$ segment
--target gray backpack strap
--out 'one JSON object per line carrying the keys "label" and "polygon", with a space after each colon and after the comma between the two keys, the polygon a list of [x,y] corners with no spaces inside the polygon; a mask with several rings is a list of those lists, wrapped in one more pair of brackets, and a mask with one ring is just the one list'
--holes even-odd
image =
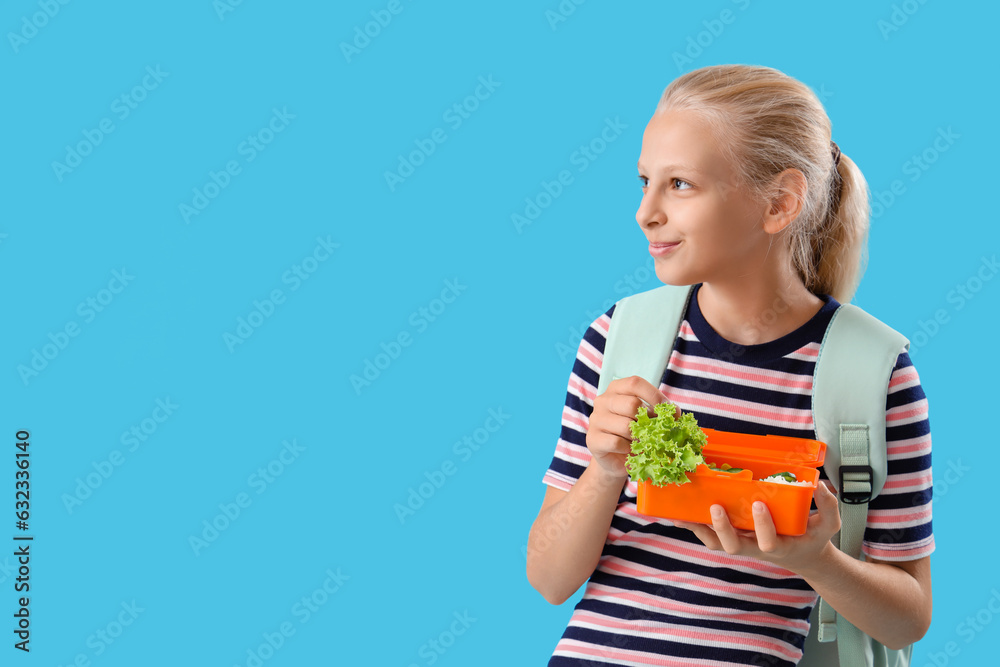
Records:
{"label": "gray backpack strap", "polygon": [[[856,306],[844,303],[836,311],[826,331],[816,364],[812,397],[812,407],[817,439],[828,444],[824,468],[838,492],[842,527],[833,540],[836,546],[852,557],[861,559],[869,502],[881,492],[886,477],[887,451],[885,436],[885,409],[888,384],[899,353],[910,345],[904,336]],[[825,656],[805,654],[802,666],[826,665],[848,667],[889,665],[903,667],[909,664],[911,646],[901,651],[891,651],[856,628],[820,598],[809,634],[821,643],[837,640],[839,659],[834,663],[828,650]]]}
{"label": "gray backpack strap", "polygon": [[662,285],[656,288],[626,297],[617,302],[612,315],[604,353],[597,391],[597,395],[603,394],[612,380],[637,375],[642,377],[658,388],[671,353],[693,286]]}

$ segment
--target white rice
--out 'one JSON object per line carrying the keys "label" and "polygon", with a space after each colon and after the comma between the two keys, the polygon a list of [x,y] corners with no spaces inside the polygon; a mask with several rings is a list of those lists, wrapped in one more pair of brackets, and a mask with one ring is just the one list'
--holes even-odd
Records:
{"label": "white rice", "polygon": [[762,481],[783,484],[789,485],[804,486],[813,486],[813,484],[807,481],[803,481],[789,482],[785,478],[778,475],[774,475],[766,478],[762,478],[761,482]]}

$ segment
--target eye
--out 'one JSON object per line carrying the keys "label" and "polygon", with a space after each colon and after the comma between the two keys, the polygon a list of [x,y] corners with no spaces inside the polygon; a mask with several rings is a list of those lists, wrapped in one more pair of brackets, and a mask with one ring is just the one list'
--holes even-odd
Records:
{"label": "eye", "polygon": [[[681,190],[689,189],[692,187],[691,184],[678,178],[670,179],[672,184],[677,183],[681,184],[688,187],[679,187],[676,189]],[[638,178],[643,189],[648,188],[648,178],[640,175]]]}

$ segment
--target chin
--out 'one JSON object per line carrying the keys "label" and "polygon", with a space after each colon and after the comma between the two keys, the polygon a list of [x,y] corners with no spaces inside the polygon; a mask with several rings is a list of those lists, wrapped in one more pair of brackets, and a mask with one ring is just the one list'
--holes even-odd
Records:
{"label": "chin", "polygon": [[655,274],[660,281],[666,285],[681,286],[693,285],[696,281],[688,280],[682,275],[678,275],[676,272],[667,270],[659,261],[655,265]]}

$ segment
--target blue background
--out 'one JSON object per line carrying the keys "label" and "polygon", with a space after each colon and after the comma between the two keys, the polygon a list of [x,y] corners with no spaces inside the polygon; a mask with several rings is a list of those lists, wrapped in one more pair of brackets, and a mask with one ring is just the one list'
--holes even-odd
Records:
{"label": "blue background", "polygon": [[[1000,281],[988,281],[959,308],[953,296],[996,252],[994,91],[996,6],[970,3],[625,3],[513,2],[483,6],[456,2],[389,2],[97,3],[13,0],[2,9],[4,122],[0,274],[3,314],[0,498],[13,536],[14,433],[31,430],[31,654],[12,649],[13,557],[0,557],[1,663],[125,665],[150,664],[249,665],[268,634],[293,629],[263,665],[544,665],[581,594],[559,607],[550,606],[526,581],[524,548],[546,487],[540,481],[555,448],[566,384],[582,329],[617,298],[659,285],[634,215],[641,195],[635,173],[642,132],[665,86],[682,72],[711,64],[736,62],[774,66],[814,88],[828,109],[835,139],[886,203],[895,179],[905,188],[872,219],[869,268],[854,302],[908,336],[929,403],[934,443],[934,623],[915,651],[915,664],[979,665],[995,655],[995,642],[960,625],[978,612],[989,636],[1000,624],[986,605],[999,586],[991,472],[996,366],[992,352]],[[526,227],[511,219],[565,168],[574,180]],[[573,153],[599,135],[609,118],[626,126],[595,160],[581,163]],[[385,176],[436,132],[443,141],[394,187]],[[196,216],[181,212],[232,160],[238,170]],[[909,162],[949,127],[959,137],[922,172]],[[492,77],[495,87],[464,118],[446,113]],[[476,450],[455,444],[481,433],[492,409],[508,417]],[[464,632],[441,654],[428,647],[464,615]],[[82,142],[85,155],[69,172],[52,167]],[[283,297],[268,317],[250,315],[277,288]],[[145,422],[145,440],[131,452],[122,435]],[[412,514],[397,514],[423,483],[427,497]],[[234,344],[240,317],[261,324]],[[248,136],[268,144],[249,161]],[[290,276],[296,265],[315,270],[297,284]],[[160,422],[157,399],[178,406]],[[300,449],[278,464],[286,440]],[[105,118],[115,129],[90,142]],[[370,362],[369,384],[352,384]],[[87,310],[86,299],[104,300],[101,312]],[[943,308],[947,323],[928,325]],[[112,272],[133,276],[123,288]],[[136,106],[123,116],[123,94]],[[307,617],[301,598],[315,599]]]}

